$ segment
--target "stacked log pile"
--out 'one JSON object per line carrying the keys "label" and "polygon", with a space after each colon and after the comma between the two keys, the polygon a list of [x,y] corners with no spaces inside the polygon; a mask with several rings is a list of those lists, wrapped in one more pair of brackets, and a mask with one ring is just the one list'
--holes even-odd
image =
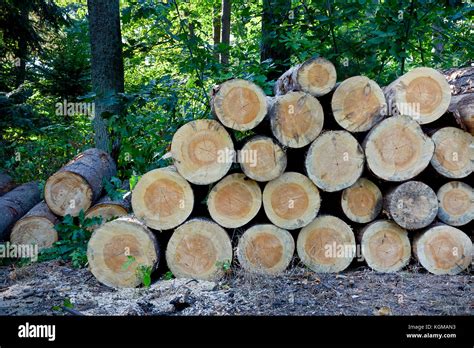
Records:
{"label": "stacked log pile", "polygon": [[[315,58],[294,67],[282,75],[275,83],[275,97],[266,96],[260,87],[249,81],[233,79],[213,88],[211,92],[211,108],[214,119],[194,120],[184,125],[174,134],[170,152],[175,165],[146,172],[132,192],[131,207],[133,214],[106,223],[96,229],[89,243],[88,257],[92,273],[103,283],[112,286],[138,286],[136,271],[144,265],[156,269],[160,255],[164,255],[168,266],[175,276],[202,279],[216,279],[237,261],[245,271],[271,275],[280,274],[288,267],[296,253],[300,262],[315,272],[341,272],[353,263],[359,248],[368,266],[378,272],[395,272],[405,267],[413,255],[424,268],[435,274],[456,274],[465,270],[472,261],[472,230],[474,214],[474,194],[471,186],[474,163],[474,149],[472,131],[472,102],[466,76],[474,76],[471,68],[443,73],[424,67],[413,69],[384,88],[365,76],[355,76],[336,84],[336,71],[332,63],[322,58]],[[104,214],[100,209],[109,206],[111,216],[125,215],[131,210],[127,204],[100,200],[103,180],[115,175],[116,168],[108,155],[92,149],[78,156],[49,179],[45,188],[45,202],[55,215],[76,214],[81,210]],[[248,138],[236,141],[236,132],[251,132]],[[164,243],[157,243],[165,234],[170,238]]]}

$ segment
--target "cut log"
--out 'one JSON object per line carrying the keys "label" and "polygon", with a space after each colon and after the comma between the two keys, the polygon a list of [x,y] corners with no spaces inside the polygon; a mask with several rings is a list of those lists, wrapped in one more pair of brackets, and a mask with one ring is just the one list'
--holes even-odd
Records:
{"label": "cut log", "polygon": [[88,209],[85,215],[85,219],[86,218],[102,217],[102,224],[93,227],[95,228],[107,222],[119,217],[127,215],[131,210],[131,197],[130,193],[123,199],[117,200],[113,200],[109,197],[105,196],[99,199],[94,205],[94,206]]}
{"label": "cut log", "polygon": [[260,209],[262,202],[262,194],[259,185],[254,181],[247,178],[244,174],[236,173],[227,176],[214,186],[209,195],[207,201],[208,209],[212,219],[224,227],[229,228],[235,228],[243,226],[252,220],[257,214]]}
{"label": "cut log", "polygon": [[297,253],[302,262],[313,271],[323,273],[340,272],[347,268],[354,258],[356,251],[356,247],[354,234],[350,227],[342,220],[336,217],[328,215],[324,215],[318,217],[311,223],[302,229],[298,235],[297,244]]}
{"label": "cut log", "polygon": [[420,126],[408,116],[398,116],[388,118],[381,122],[372,129],[366,137],[363,145],[369,169],[379,178],[389,181],[403,181],[411,179],[425,169],[429,164],[434,152],[434,144],[432,140],[424,134]]}
{"label": "cut log", "polygon": [[234,146],[230,136],[222,125],[218,122],[213,120],[202,119],[190,122],[179,128],[173,137],[171,145],[171,153],[176,167],[178,171],[184,178],[192,183],[199,185],[206,185],[217,181],[223,177],[229,170],[233,162],[235,155]]}
{"label": "cut log", "polygon": [[250,81],[239,79],[233,79],[225,82],[220,85],[213,88],[211,92],[211,109],[214,115],[221,121],[224,126],[240,131],[250,130],[257,126],[264,118],[267,112],[267,103],[266,96],[262,89]]}
{"label": "cut log", "polygon": [[239,239],[237,250],[237,255],[240,265],[247,271],[254,273],[274,275],[283,273],[287,268],[292,260],[295,248],[295,243],[291,234],[287,231],[270,224],[256,225],[248,229]]}
{"label": "cut log", "polygon": [[423,228],[431,224],[437,215],[438,211],[438,201],[435,192],[427,185],[418,181],[409,181],[398,186],[391,190],[385,197],[385,210],[398,225],[409,230],[413,230]]}
{"label": "cut log", "polygon": [[81,210],[86,211],[94,202],[100,198],[103,188],[104,181],[108,180],[117,173],[116,166],[111,156],[105,152],[95,148],[91,148],[78,155],[54,174],[46,181],[44,194],[46,203],[51,211],[57,215],[62,216],[68,215],[77,216]]}
{"label": "cut log", "polygon": [[149,227],[159,230],[164,230],[171,229],[183,223],[189,216],[193,210],[194,202],[194,195],[190,184],[178,173],[174,170],[173,166],[164,168],[156,169],[144,174],[133,190],[132,199],[132,205],[134,213],[138,219],[140,219]]}
{"label": "cut log", "polygon": [[461,226],[468,223],[474,219],[474,191],[472,187],[462,182],[456,181],[452,181],[441,186],[437,193],[439,207],[438,214],[438,218],[446,224],[454,226]]}
{"label": "cut log", "polygon": [[307,93],[301,92],[291,92],[284,95],[275,97],[270,108],[270,120],[272,133],[282,145],[294,148],[300,148],[305,146],[312,142],[320,133],[323,127],[324,119],[324,115],[322,107],[318,100]]}
{"label": "cut log", "polygon": [[240,151],[238,160],[240,164],[242,171],[250,178],[257,181],[264,182],[272,180],[280,176],[285,171],[287,163],[287,158],[285,153],[279,145],[271,138],[263,136],[255,136],[245,143],[245,144]]}
{"label": "cut log", "polygon": [[166,254],[166,258],[168,266],[173,274],[178,278],[187,278],[207,280],[215,280],[221,277],[224,273],[225,265],[232,263],[232,248],[230,239],[225,230],[217,224],[205,219],[196,218],[191,220],[180,226],[175,230],[168,243]]}
{"label": "cut log", "polygon": [[263,203],[265,212],[269,220],[274,224],[279,227],[292,230],[306,226],[317,216],[320,206],[321,201],[318,189],[307,177],[302,174],[294,172],[286,172],[278,178],[267,183],[263,192]]}
{"label": "cut log", "polygon": [[147,267],[152,271],[158,266],[160,255],[159,247],[156,239],[153,233],[141,222],[129,216],[125,216],[106,223],[94,231],[88,244],[87,255],[90,270],[97,280],[103,284],[114,288],[131,287],[135,287],[142,283],[143,273]]}
{"label": "cut log", "polygon": [[364,76],[355,76],[345,80],[337,87],[332,98],[331,105],[334,117],[337,123],[343,128],[352,132],[363,132],[368,130],[381,121],[387,115],[387,106],[384,94],[382,90],[375,81],[371,80]]}
{"label": "cut log", "polygon": [[378,220],[368,225],[361,230],[360,237],[362,254],[369,267],[379,272],[389,273],[399,271],[408,264],[411,256],[411,247],[407,231],[403,229],[393,222],[386,220]]}
{"label": "cut log", "polygon": [[37,245],[40,252],[43,249],[51,247],[58,239],[58,234],[54,227],[58,223],[58,219],[50,210],[45,202],[42,201],[36,205],[14,225],[11,232],[10,241],[12,244],[23,245]]}
{"label": "cut log", "polygon": [[431,160],[431,163],[435,170],[442,175],[449,178],[464,178],[471,174],[474,166],[474,137],[468,133],[460,129],[452,127],[445,127],[435,132],[431,138],[435,145],[434,155]]}
{"label": "cut log", "polygon": [[336,70],[333,64],[324,58],[320,57],[316,58],[313,58],[303,63],[293,67],[287,71],[276,81],[274,91],[276,95],[282,95],[292,91],[303,91],[309,93],[314,96],[321,96],[330,92],[335,86],[337,77]]}
{"label": "cut log", "polygon": [[468,268],[472,261],[472,242],[468,236],[459,229],[444,224],[440,224],[425,230],[414,238],[413,249],[414,254],[423,267],[433,274],[447,274],[454,275],[459,273]]}
{"label": "cut log", "polygon": [[371,181],[365,178],[360,178],[356,183],[342,192],[341,199],[341,204],[343,211],[348,218],[353,221],[359,223],[366,223],[372,221],[380,214],[383,204],[383,198],[380,189]]}
{"label": "cut log", "polygon": [[409,116],[420,124],[426,124],[434,121],[441,117],[447,110],[450,104],[451,98],[451,92],[450,87],[445,77],[439,72],[434,69],[425,67],[420,67],[412,70],[397,79],[384,89],[385,96],[392,115],[396,116],[401,115]]}
{"label": "cut log", "polygon": [[0,240],[7,240],[14,224],[38,203],[40,202],[40,190],[37,182],[30,182],[20,186],[0,197]]}
{"label": "cut log", "polygon": [[306,170],[309,177],[318,187],[324,191],[331,192],[339,191],[351,186],[358,180],[362,173],[364,166],[364,154],[361,147],[355,138],[349,132],[343,131],[327,131],[318,137],[311,145],[306,156],[305,163]]}
{"label": "cut log", "polygon": [[8,192],[12,190],[15,186],[13,179],[8,175],[0,172],[0,196],[1,196]]}

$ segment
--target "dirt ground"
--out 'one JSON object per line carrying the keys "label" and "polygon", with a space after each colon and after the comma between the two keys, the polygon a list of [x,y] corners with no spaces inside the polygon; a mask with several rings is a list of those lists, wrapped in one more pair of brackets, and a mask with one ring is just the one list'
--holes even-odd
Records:
{"label": "dirt ground", "polygon": [[[157,280],[149,288],[127,289],[113,289],[100,284],[87,269],[73,269],[67,264],[53,261],[20,268],[0,267],[0,315],[235,315],[470,315],[474,314],[473,275],[466,273],[455,276],[435,276],[413,266],[409,270],[392,274],[380,274],[362,266],[339,274],[315,274],[299,266],[294,267],[284,275],[275,278],[248,274],[238,271],[217,283],[185,279]],[[64,305],[68,300],[72,303],[73,308]]]}

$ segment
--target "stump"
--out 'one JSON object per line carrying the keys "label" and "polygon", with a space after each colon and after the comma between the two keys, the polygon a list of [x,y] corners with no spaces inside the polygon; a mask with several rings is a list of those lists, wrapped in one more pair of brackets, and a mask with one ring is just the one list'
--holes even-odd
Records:
{"label": "stump", "polygon": [[398,116],[388,118],[381,122],[372,129],[366,137],[363,144],[368,167],[375,176],[388,181],[404,181],[413,178],[426,168],[430,162],[434,152],[434,144],[432,140],[424,134],[420,126],[408,116]]}
{"label": "stump", "polygon": [[14,225],[11,232],[10,241],[12,244],[23,245],[37,245],[40,252],[43,249],[51,247],[58,239],[58,234],[54,226],[59,222],[57,218],[49,209],[47,205],[44,201],[42,201],[36,205]]}
{"label": "stump", "polygon": [[352,185],[358,180],[362,173],[364,166],[364,154],[361,147],[355,138],[349,132],[343,131],[327,131],[318,137],[311,145],[306,156],[305,165],[308,176],[322,191],[333,192],[342,190]]}
{"label": "stump", "polygon": [[323,127],[324,119],[324,115],[322,107],[318,100],[307,93],[301,92],[291,92],[281,96],[275,97],[270,112],[270,120],[272,133],[282,145],[294,148],[300,148],[305,146],[312,142],[320,133]]}
{"label": "stump", "polygon": [[421,124],[426,124],[434,121],[441,117],[447,110],[450,104],[451,96],[451,92],[450,87],[445,77],[433,68],[420,67],[412,70],[397,79],[384,89],[384,91],[388,104],[391,108],[392,115],[405,115],[410,117]]}
{"label": "stump", "polygon": [[393,222],[386,220],[378,220],[366,226],[361,232],[361,246],[362,254],[369,267],[379,272],[389,273],[398,271],[405,267],[409,262],[411,255],[411,246],[408,237],[407,231],[403,229]]}
{"label": "stump", "polygon": [[256,225],[248,229],[239,239],[237,250],[237,255],[239,262],[243,269],[253,273],[273,275],[282,274],[287,268],[292,260],[295,248],[294,240],[291,234],[287,231],[270,224],[264,224],[260,225]]}
{"label": "stump", "polygon": [[340,272],[347,268],[353,259],[356,251],[355,237],[350,227],[342,220],[336,217],[328,215],[324,215],[318,217],[311,223],[302,229],[298,235],[297,244],[297,253],[302,262],[313,271],[323,273]]}
{"label": "stump", "polygon": [[250,222],[257,214],[260,209],[262,202],[262,194],[259,185],[254,181],[247,178],[244,174],[236,173],[227,176],[214,186],[208,196],[207,203],[208,209],[212,219],[222,226],[228,228],[238,228]]}
{"label": "stump", "polygon": [[180,226],[175,230],[168,243],[166,254],[166,258],[168,266],[172,273],[178,278],[188,278],[206,280],[216,280],[223,276],[226,265],[230,266],[232,259],[232,248],[230,239],[225,230],[217,224],[208,220],[196,218],[191,220]]}
{"label": "stump", "polygon": [[40,190],[37,182],[31,182],[22,185],[12,190],[1,197],[0,198],[0,240],[7,240],[11,231],[11,227],[22,217],[38,203],[40,202]]}
{"label": "stump", "polygon": [[317,216],[321,202],[319,192],[316,186],[305,176],[299,173],[293,172],[286,172],[276,179],[266,184],[263,193],[263,204],[265,212],[268,218],[272,223],[281,228],[293,230],[307,225]]}
{"label": "stump", "polygon": [[379,188],[371,181],[365,178],[360,178],[357,182],[342,192],[341,199],[341,204],[344,214],[351,220],[358,223],[367,223],[375,219],[380,214],[383,204],[383,197]]}
{"label": "stump", "polygon": [[462,182],[456,181],[452,181],[441,186],[437,193],[439,207],[438,212],[438,218],[446,224],[454,226],[461,226],[468,223],[474,219],[474,192],[472,187]]}
{"label": "stump", "polygon": [[211,92],[211,109],[213,113],[220,121],[225,126],[240,131],[250,130],[257,126],[264,118],[267,112],[267,105],[266,96],[262,89],[250,81],[239,79],[233,79],[225,82],[220,85],[213,88]]}
{"label": "stump", "polygon": [[321,57],[317,58],[313,58],[303,63],[293,67],[287,71],[276,81],[274,91],[276,95],[282,95],[292,91],[303,91],[309,93],[314,96],[322,96],[330,92],[335,87],[337,76],[334,65],[329,61]]}
{"label": "stump", "polygon": [[178,171],[184,178],[192,183],[199,185],[204,185],[212,183],[222,178],[229,171],[234,159],[234,147],[230,136],[222,125],[213,120],[202,119],[189,122],[183,126],[174,134],[171,145],[171,153],[176,167]]}
{"label": "stump", "polygon": [[287,163],[287,158],[285,153],[279,145],[271,138],[263,136],[255,136],[245,143],[239,153],[239,160],[242,171],[250,178],[257,181],[264,182],[278,178],[285,170]]}
{"label": "stump", "polygon": [[442,175],[449,178],[464,178],[471,174],[474,166],[474,137],[460,129],[452,127],[445,127],[435,132],[431,138],[435,145],[434,155],[431,160],[431,163],[435,170]]}
{"label": "stump", "polygon": [[385,209],[390,216],[397,224],[406,229],[413,230],[423,228],[431,224],[437,215],[438,211],[438,201],[435,192],[427,185],[418,181],[409,181],[398,186],[390,191],[385,198]]}
{"label": "stump", "polygon": [[159,230],[164,230],[171,229],[183,223],[189,216],[193,210],[194,202],[194,193],[189,183],[178,173],[174,169],[174,167],[168,167],[153,170],[144,174],[134,188],[132,196],[132,208],[137,218],[142,220],[148,227]]}
{"label": "stump", "polygon": [[77,156],[49,178],[46,182],[44,194],[46,203],[51,211],[57,215],[62,216],[68,215],[77,216],[81,210],[86,211],[94,202],[100,198],[103,187],[103,182],[116,175],[117,170],[114,162],[110,155],[104,151],[94,148],[85,151]]}
{"label": "stump", "polygon": [[441,224],[430,228],[419,234],[415,239],[413,245],[413,250],[414,254],[423,267],[433,274],[447,274],[454,275],[459,273],[468,268],[472,261],[472,242],[468,236],[459,229],[447,225]]}
{"label": "stump", "polygon": [[337,87],[332,98],[331,105],[334,117],[337,123],[343,128],[351,132],[363,132],[369,130],[376,124],[380,122],[387,113],[387,106],[383,92],[377,83],[364,76],[354,76],[345,80]]}
{"label": "stump", "polygon": [[126,216],[106,223],[94,231],[88,244],[87,255],[90,271],[96,277],[98,281],[105,285],[116,288],[129,287],[136,287],[142,283],[143,273],[146,267],[152,272],[157,267],[160,256],[160,252],[158,244],[154,235],[147,227],[136,219]]}

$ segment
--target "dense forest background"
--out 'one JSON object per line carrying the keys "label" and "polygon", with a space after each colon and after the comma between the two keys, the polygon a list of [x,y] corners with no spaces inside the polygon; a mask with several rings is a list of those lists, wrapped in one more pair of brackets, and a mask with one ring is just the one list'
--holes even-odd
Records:
{"label": "dense forest background", "polygon": [[[354,75],[366,75],[383,86],[413,67],[422,65],[441,69],[471,65],[473,58],[473,6],[467,1],[401,0],[397,1],[285,0],[170,0],[166,1],[144,0],[71,1],[67,0],[3,0],[0,4],[0,167],[20,182],[35,180],[43,181],[76,154],[88,147],[97,146],[111,152],[118,162],[120,177],[126,179],[162,165],[171,137],[179,126],[192,119],[210,117],[208,94],[213,85],[233,77],[249,79],[261,86],[270,96],[275,79],[289,67],[318,54],[329,59],[336,65],[339,81]],[[91,117],[90,109],[80,107],[94,105],[96,117]]]}

